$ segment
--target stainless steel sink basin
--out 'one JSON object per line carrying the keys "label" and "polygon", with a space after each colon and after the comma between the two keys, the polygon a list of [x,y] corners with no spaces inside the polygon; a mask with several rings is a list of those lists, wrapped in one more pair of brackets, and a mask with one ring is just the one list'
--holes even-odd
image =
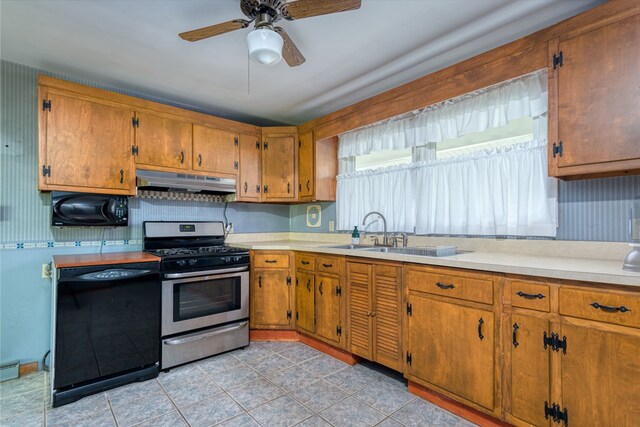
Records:
{"label": "stainless steel sink basin", "polygon": [[402,247],[374,247],[372,248],[362,249],[370,252],[374,252],[398,254],[411,255],[435,257],[451,256],[471,252],[469,251],[460,251],[462,250],[447,251],[437,247],[422,247],[418,248]]}
{"label": "stainless steel sink basin", "polygon": [[345,244],[343,245],[337,245],[325,246],[326,248],[343,249],[367,249],[374,248],[373,246],[369,245],[359,245],[349,244]]}

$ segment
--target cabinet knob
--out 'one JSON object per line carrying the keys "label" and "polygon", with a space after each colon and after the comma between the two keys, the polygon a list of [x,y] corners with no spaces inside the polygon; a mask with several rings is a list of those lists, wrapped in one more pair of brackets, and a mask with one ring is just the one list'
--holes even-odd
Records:
{"label": "cabinet knob", "polygon": [[202,166],[202,156],[200,153],[198,156],[198,165],[201,166]]}
{"label": "cabinet knob", "polygon": [[181,154],[181,158],[180,163],[183,164],[184,162],[185,157],[184,155],[184,151],[181,151],[180,156]]}
{"label": "cabinet knob", "polygon": [[123,184],[124,182],[124,171],[122,168],[120,171],[120,184]]}
{"label": "cabinet knob", "polygon": [[248,184],[245,180],[244,187],[244,193],[247,193],[248,189]]}

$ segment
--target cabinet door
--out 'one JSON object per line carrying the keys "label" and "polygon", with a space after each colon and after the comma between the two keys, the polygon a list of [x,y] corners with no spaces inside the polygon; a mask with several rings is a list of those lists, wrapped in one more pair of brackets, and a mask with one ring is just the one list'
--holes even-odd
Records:
{"label": "cabinet door", "polygon": [[315,333],[315,317],[314,313],[315,301],[315,278],[314,273],[299,271],[296,274],[296,327],[310,333]]}
{"label": "cabinet door", "polygon": [[261,144],[258,137],[254,136],[239,134],[239,177],[237,183],[237,191],[236,196],[238,201],[246,201],[259,202],[261,193]]}
{"label": "cabinet door", "polygon": [[192,153],[192,124],[187,122],[162,116],[146,113],[136,112],[138,123],[135,129],[135,143],[138,148],[138,154],[134,157],[137,165],[153,166],[159,169],[190,169]]}
{"label": "cabinet door", "polygon": [[251,317],[250,319],[251,327],[258,328],[270,328],[275,329],[289,327],[292,318],[291,311],[290,291],[288,282],[289,274],[289,270],[277,270],[254,270],[251,279]]}
{"label": "cabinet door", "polygon": [[570,426],[637,426],[640,419],[640,332],[636,329],[602,325],[610,330],[605,330],[591,326],[579,326],[563,324],[561,336],[566,336],[567,344],[566,354],[561,354],[562,396],[561,410],[567,409]]}
{"label": "cabinet door", "polygon": [[373,361],[372,330],[372,325],[373,319],[371,315],[372,309],[371,283],[372,281],[372,266],[368,264],[348,262],[347,267],[348,307],[348,316],[350,352]]}
{"label": "cabinet door", "polygon": [[341,317],[342,307],[342,299],[340,287],[340,281],[337,277],[333,277],[324,275],[316,275],[316,335],[340,345],[342,338],[342,321]]}
{"label": "cabinet door", "polygon": [[401,267],[377,265],[374,268],[373,284],[374,352],[375,361],[398,371],[402,371],[402,335],[401,326],[402,322],[401,299]]}
{"label": "cabinet door", "polygon": [[298,173],[299,191],[298,196],[300,200],[312,200],[314,195],[314,149],[313,132],[307,132],[299,136]]}
{"label": "cabinet door", "polygon": [[410,294],[409,300],[412,305],[412,314],[409,318],[409,337],[408,350],[411,355],[410,374],[490,410],[494,410],[494,360],[495,344],[493,316],[492,312]]}
{"label": "cabinet door", "polygon": [[193,125],[193,169],[199,171],[204,171],[214,173],[218,176],[227,176],[235,178],[238,168],[238,136],[233,133],[198,125]]}
{"label": "cabinet door", "polygon": [[131,166],[131,147],[133,143],[132,111],[56,93],[47,93],[46,97],[51,103],[51,111],[42,111],[46,125],[45,130],[46,139],[40,143],[44,145],[42,164],[50,168],[50,176],[42,177],[43,189],[64,189],[72,191],[107,190],[112,193],[127,194],[134,187]]}
{"label": "cabinet door", "polygon": [[550,334],[548,319],[518,314],[513,314],[506,319],[509,326],[509,333],[505,335],[504,350],[510,354],[510,364],[505,367],[505,373],[508,377],[510,386],[510,409],[506,408],[512,416],[518,419],[537,426],[549,425],[549,420],[545,420],[544,413],[544,402],[551,402],[550,395],[550,347],[545,349],[543,343],[544,333]]}
{"label": "cabinet door", "polygon": [[295,147],[297,143],[295,136],[288,136],[276,137],[268,136],[264,138],[263,147],[263,200],[291,200],[295,199],[295,174],[296,170]]}
{"label": "cabinet door", "polygon": [[[620,161],[640,158],[640,144],[638,138],[640,134],[640,97],[638,92],[640,78],[640,14],[560,42],[558,49],[563,54],[563,65],[554,71],[558,82],[558,140],[563,142],[563,155],[549,160],[557,162],[559,168],[573,166]],[[556,142],[552,134],[550,141]]]}

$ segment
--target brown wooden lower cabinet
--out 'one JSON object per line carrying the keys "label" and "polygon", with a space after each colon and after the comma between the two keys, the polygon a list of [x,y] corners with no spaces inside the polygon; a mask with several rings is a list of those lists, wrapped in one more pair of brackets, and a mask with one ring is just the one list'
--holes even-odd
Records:
{"label": "brown wooden lower cabinet", "polygon": [[403,370],[402,313],[402,268],[400,264],[377,263],[358,260],[347,263],[349,350],[354,354],[379,363],[388,367],[399,371]]}
{"label": "brown wooden lower cabinet", "polygon": [[[286,251],[261,251],[256,254],[252,250],[251,255],[250,290],[250,327],[254,329],[294,329],[293,315],[295,299],[292,283],[293,279],[290,266],[293,265],[291,253]],[[264,268],[261,263],[258,267],[254,267],[256,259],[261,260],[272,260],[278,260],[278,264],[266,264],[270,265],[279,265],[276,267]]]}

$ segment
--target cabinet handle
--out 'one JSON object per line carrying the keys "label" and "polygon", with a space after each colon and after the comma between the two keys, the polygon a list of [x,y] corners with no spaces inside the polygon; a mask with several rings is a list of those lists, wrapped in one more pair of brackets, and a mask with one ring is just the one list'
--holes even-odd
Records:
{"label": "cabinet handle", "polygon": [[323,263],[323,265],[322,263],[323,267],[328,268],[332,268],[333,266],[334,265],[330,264]]}
{"label": "cabinet handle", "polygon": [[270,264],[274,264],[278,262],[277,260],[266,260],[263,262]]}
{"label": "cabinet handle", "polygon": [[120,184],[123,184],[124,182],[124,171],[122,168],[120,171]]}
{"label": "cabinet handle", "polygon": [[377,311],[372,311],[371,313],[371,317],[375,317],[377,313],[375,312]]}
{"label": "cabinet handle", "polygon": [[248,189],[248,184],[245,180],[244,186],[244,190],[245,194],[247,193]]}
{"label": "cabinet handle", "polygon": [[307,287],[306,285],[308,291],[310,292],[311,291],[310,282],[310,278],[307,283]]}
{"label": "cabinet handle", "polygon": [[290,182],[287,182],[287,193],[290,193]]}
{"label": "cabinet handle", "polygon": [[310,180],[307,180],[306,185],[307,191],[310,191]]}
{"label": "cabinet handle", "polygon": [[261,276],[262,275],[258,276],[258,283],[260,288],[262,288],[262,283]]}
{"label": "cabinet handle", "polygon": [[320,282],[319,291],[320,295],[323,295],[323,283],[322,281]]}
{"label": "cabinet handle", "polygon": [[445,284],[440,282],[436,282],[436,286],[442,289],[444,289],[446,290],[455,288],[456,287],[452,284]]}
{"label": "cabinet handle", "polygon": [[198,165],[201,166],[202,166],[202,156],[200,153],[198,156]]}
{"label": "cabinet handle", "polygon": [[518,346],[519,344],[517,340],[517,332],[519,328],[518,324],[514,322],[513,326],[512,341],[514,348]]}
{"label": "cabinet handle", "polygon": [[596,309],[599,309],[603,311],[612,313],[617,312],[625,313],[626,312],[631,311],[631,310],[624,306],[617,307],[609,306],[602,305],[597,302],[593,302],[595,303],[589,304]]}
{"label": "cabinet handle", "polygon": [[515,294],[518,296],[527,299],[542,299],[546,296],[545,295],[538,293],[540,294],[528,294],[521,291],[520,291]]}
{"label": "cabinet handle", "polygon": [[184,162],[184,151],[181,151],[181,158],[180,163],[183,164]]}
{"label": "cabinet handle", "polygon": [[301,263],[303,265],[309,265],[310,263],[310,262],[302,260]]}
{"label": "cabinet handle", "polygon": [[480,317],[478,324],[478,335],[481,341],[482,340],[484,339],[484,335],[482,333],[482,327],[484,323],[484,320],[481,318]]}

